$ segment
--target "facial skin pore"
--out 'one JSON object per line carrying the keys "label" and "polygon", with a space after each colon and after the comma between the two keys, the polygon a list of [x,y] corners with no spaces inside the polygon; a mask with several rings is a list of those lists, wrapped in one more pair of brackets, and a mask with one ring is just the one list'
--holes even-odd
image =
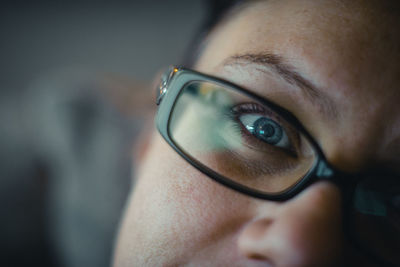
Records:
{"label": "facial skin pore", "polygon": [[[353,1],[270,0],[253,2],[215,29],[208,38],[205,50],[195,67],[198,71],[229,80],[273,101],[294,113],[317,141],[331,164],[345,171],[356,171],[377,165],[394,169],[399,166],[400,130],[400,64],[398,22],[380,1]],[[368,266],[362,257],[347,244],[341,225],[341,194],[336,186],[327,182],[315,183],[290,200],[281,203],[253,199],[217,184],[186,162],[154,131],[151,142],[144,156],[133,192],[129,200],[116,247],[114,266],[304,266],[339,266],[344,260]],[[277,55],[284,64],[315,87],[318,97],[309,98],[306,92],[277,73],[269,63],[263,64],[254,57]],[[330,103],[332,114],[324,114],[324,106],[319,103]]]}

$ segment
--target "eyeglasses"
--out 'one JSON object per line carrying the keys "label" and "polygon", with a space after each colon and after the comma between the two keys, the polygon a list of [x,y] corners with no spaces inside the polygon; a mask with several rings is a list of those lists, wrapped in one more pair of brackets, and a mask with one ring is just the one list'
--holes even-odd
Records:
{"label": "eyeglasses", "polygon": [[322,151],[317,143],[296,118],[290,112],[276,104],[230,82],[183,68],[171,68],[163,76],[157,91],[157,99],[158,109],[156,123],[159,131],[166,141],[189,163],[212,179],[232,189],[252,197],[274,201],[283,201],[291,198],[316,181],[327,180],[337,185],[343,192],[343,207],[345,222],[345,229],[351,241],[380,264],[399,266],[400,259],[400,178],[388,173],[378,172],[371,172],[359,174],[347,174],[336,169],[327,162]]}

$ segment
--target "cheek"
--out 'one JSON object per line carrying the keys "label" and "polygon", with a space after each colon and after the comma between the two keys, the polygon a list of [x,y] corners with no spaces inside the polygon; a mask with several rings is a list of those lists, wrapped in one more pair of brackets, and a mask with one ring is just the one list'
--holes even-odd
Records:
{"label": "cheek", "polygon": [[[130,256],[134,255],[153,260],[157,258],[165,263],[170,258],[183,263],[196,252],[197,253],[221,242],[234,243],[235,235],[243,223],[251,216],[252,210],[248,199],[216,183],[195,169],[185,161],[160,137],[156,135],[149,150],[138,174],[138,180],[128,207],[120,236],[120,244],[125,242],[124,249],[130,248]],[[165,258],[160,258],[161,251]]]}

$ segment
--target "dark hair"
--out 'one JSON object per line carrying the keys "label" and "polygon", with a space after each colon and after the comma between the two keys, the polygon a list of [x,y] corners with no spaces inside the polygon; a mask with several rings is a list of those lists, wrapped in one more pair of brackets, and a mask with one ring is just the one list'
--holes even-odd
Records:
{"label": "dark hair", "polygon": [[206,17],[205,17],[203,22],[200,26],[196,34],[190,43],[187,49],[183,59],[183,65],[190,67],[194,64],[200,55],[204,47],[204,41],[206,37],[215,26],[223,19],[226,14],[236,6],[245,2],[245,0],[205,0]]}

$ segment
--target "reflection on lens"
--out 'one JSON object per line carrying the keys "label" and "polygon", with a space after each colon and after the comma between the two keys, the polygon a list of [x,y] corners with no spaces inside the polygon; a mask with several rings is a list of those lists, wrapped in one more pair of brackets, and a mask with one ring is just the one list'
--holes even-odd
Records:
{"label": "reflection on lens", "polygon": [[287,190],[299,182],[304,175],[310,170],[316,158],[316,154],[310,142],[293,126],[283,118],[270,107],[234,89],[206,82],[191,82],[184,87],[177,99],[171,114],[169,126],[169,133],[174,142],[178,146],[188,155],[224,177],[249,188],[266,193],[276,194]]}

